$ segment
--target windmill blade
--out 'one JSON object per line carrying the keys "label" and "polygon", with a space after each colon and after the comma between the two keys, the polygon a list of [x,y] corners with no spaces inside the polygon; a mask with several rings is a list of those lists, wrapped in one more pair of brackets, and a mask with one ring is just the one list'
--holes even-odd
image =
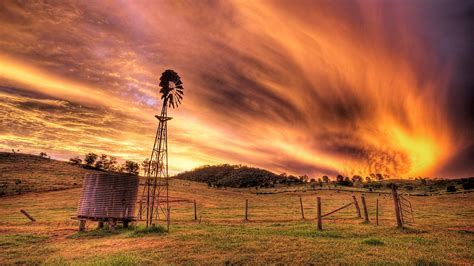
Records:
{"label": "windmill blade", "polygon": [[[179,106],[183,98],[184,94],[184,90],[183,83],[179,75],[174,71],[170,69],[166,69],[162,74],[160,78],[160,82],[159,84],[161,88],[160,93],[162,94],[161,98],[164,102],[164,107],[168,106],[170,108],[175,108]],[[173,86],[170,87],[170,83],[173,83]]]}

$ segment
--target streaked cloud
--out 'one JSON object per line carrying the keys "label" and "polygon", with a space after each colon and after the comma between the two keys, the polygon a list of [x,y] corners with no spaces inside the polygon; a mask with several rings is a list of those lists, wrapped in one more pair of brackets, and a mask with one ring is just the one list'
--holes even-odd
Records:
{"label": "streaked cloud", "polygon": [[290,5],[285,1],[114,1],[14,2],[0,3],[0,119],[0,149],[20,148],[25,151],[46,151],[62,159],[91,151],[111,154],[123,159],[144,159],[149,155],[157,124],[153,116],[159,111],[158,79],[163,69],[174,68],[185,81],[185,97],[183,105],[170,113],[174,118],[170,123],[170,163],[173,171],[181,171],[204,164],[225,163],[241,163],[267,168],[274,171],[313,175],[343,173],[348,175],[381,172],[394,176],[444,175],[449,176],[474,174],[474,168],[466,163],[459,168],[459,161],[469,162],[473,160],[472,124],[469,103],[473,98],[470,73],[461,67],[470,64],[468,11],[473,5],[463,4],[455,7],[445,2],[373,1],[298,1]]}

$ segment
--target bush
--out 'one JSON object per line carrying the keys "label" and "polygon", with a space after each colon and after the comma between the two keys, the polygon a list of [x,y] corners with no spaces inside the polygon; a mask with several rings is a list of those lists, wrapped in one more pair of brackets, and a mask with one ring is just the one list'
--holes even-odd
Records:
{"label": "bush", "polygon": [[154,234],[163,234],[167,232],[165,228],[161,226],[152,226],[148,227],[143,227],[145,228],[139,227],[135,228],[135,229],[131,234],[131,236],[144,236]]}
{"label": "bush", "polygon": [[94,153],[88,153],[87,155],[86,153],[84,160],[86,164],[86,166],[91,167],[93,166],[98,157],[98,155]]}
{"label": "bush", "polygon": [[464,190],[467,190],[474,189],[474,177],[469,178],[461,179],[462,183],[462,186]]}
{"label": "bush", "polygon": [[456,192],[457,191],[455,187],[455,186],[452,185],[447,187],[447,192]]}
{"label": "bush", "polygon": [[70,158],[69,161],[70,163],[76,165],[80,165],[82,163],[82,159],[81,159],[78,157],[73,157],[75,158]]}
{"label": "bush", "polygon": [[384,241],[383,243],[382,241],[377,239],[374,239],[370,238],[372,239],[367,239],[362,242],[365,244],[375,246],[379,246],[384,245]]}
{"label": "bush", "polygon": [[139,164],[135,162],[127,160],[123,165],[122,168],[126,173],[134,175],[138,175],[139,171]]}

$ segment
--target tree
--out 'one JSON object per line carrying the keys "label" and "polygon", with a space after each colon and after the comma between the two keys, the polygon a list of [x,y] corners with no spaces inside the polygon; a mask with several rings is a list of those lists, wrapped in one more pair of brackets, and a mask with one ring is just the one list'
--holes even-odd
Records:
{"label": "tree", "polygon": [[150,160],[147,158],[141,162],[142,169],[144,170],[144,175],[147,176],[150,165]]}
{"label": "tree", "polygon": [[135,175],[138,175],[139,169],[139,164],[135,162],[127,160],[124,164],[123,166],[123,170],[127,173]]}
{"label": "tree", "polygon": [[450,185],[452,186],[447,186],[447,192],[455,192],[458,190],[454,187],[456,186]]}
{"label": "tree", "polygon": [[48,157],[46,153],[44,152],[40,152],[40,157],[43,158],[47,158]]}
{"label": "tree", "polygon": [[372,181],[372,180],[368,175],[366,178],[366,182],[369,183],[373,182]]}
{"label": "tree", "polygon": [[107,155],[105,154],[101,154],[101,155],[95,163],[95,168],[102,170],[105,170],[104,166],[106,163],[107,159]]}
{"label": "tree", "polygon": [[309,178],[306,174],[304,175],[303,175],[299,177],[302,182],[307,183],[309,179]]}
{"label": "tree", "polygon": [[384,179],[384,176],[382,174],[378,173],[375,175],[377,180],[380,181]]}
{"label": "tree", "polygon": [[84,160],[86,164],[86,166],[91,167],[92,167],[97,159],[98,155],[94,153],[88,153],[87,155],[86,153]]}
{"label": "tree", "polygon": [[323,180],[325,183],[329,183],[329,178],[330,177],[326,176],[321,177],[323,178]]}
{"label": "tree", "polygon": [[344,181],[344,176],[340,175],[337,175],[336,180],[338,184],[342,184]]}
{"label": "tree", "polygon": [[362,182],[362,177],[358,175],[354,175],[352,178],[352,181],[353,183]]}
{"label": "tree", "polygon": [[343,184],[343,185],[348,186],[353,186],[353,184],[350,179],[349,177],[345,177]]}
{"label": "tree", "polygon": [[107,160],[105,161],[104,165],[104,169],[108,171],[117,171],[117,161],[116,157],[112,156],[109,156]]}
{"label": "tree", "polygon": [[72,164],[76,165],[80,165],[82,163],[82,159],[81,159],[77,156],[73,158],[68,159],[70,160],[68,161]]}

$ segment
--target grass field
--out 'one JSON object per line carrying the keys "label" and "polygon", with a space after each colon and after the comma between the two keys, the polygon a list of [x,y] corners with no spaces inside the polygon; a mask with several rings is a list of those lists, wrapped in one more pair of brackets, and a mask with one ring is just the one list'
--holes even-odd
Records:
{"label": "grass field", "polygon": [[0,152],[0,196],[20,194],[30,192],[34,192],[51,191],[79,187],[82,185],[82,179],[86,173],[96,173],[98,171],[86,169],[72,165],[66,162],[43,158],[33,155],[18,153]]}
{"label": "grass field", "polygon": [[[268,263],[303,264],[368,264],[415,264],[424,265],[447,264],[474,264],[474,193],[441,195],[424,197],[409,197],[414,207],[416,224],[404,229],[396,229],[394,220],[393,203],[389,195],[371,193],[366,195],[371,222],[367,224],[356,217],[355,209],[351,206],[323,220],[324,231],[316,231],[316,196],[322,197],[323,214],[350,202],[353,194],[349,192],[319,191],[256,195],[254,189],[231,189],[221,190],[209,188],[204,184],[178,180],[172,180],[171,195],[197,201],[198,209],[198,221],[194,221],[193,204],[186,202],[173,204],[171,209],[172,223],[170,233],[159,231],[151,232],[144,230],[142,223],[128,229],[119,229],[113,232],[95,229],[96,224],[88,223],[88,232],[77,233],[77,222],[69,218],[74,216],[81,189],[75,188],[66,190],[27,194],[0,198],[0,264],[86,264],[99,265],[134,264],[222,264],[229,263],[264,264]],[[380,226],[375,226],[375,204],[377,197],[380,202]],[[29,221],[20,213],[19,209],[25,209],[38,220],[34,223]],[[301,220],[299,194],[303,199],[306,220]],[[249,221],[244,221],[245,198],[249,200]]]}

